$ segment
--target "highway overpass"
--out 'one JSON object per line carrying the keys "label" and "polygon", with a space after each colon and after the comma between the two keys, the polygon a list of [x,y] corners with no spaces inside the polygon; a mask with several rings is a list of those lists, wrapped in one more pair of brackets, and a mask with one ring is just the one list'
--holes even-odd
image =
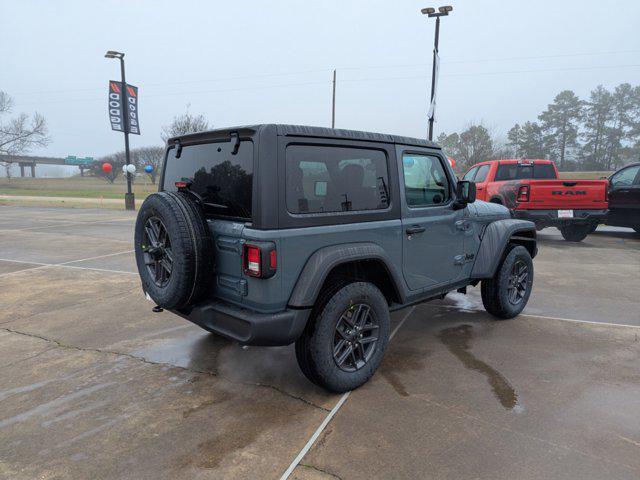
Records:
{"label": "highway overpass", "polygon": [[7,162],[19,165],[21,177],[25,177],[25,169],[27,168],[31,170],[31,177],[35,177],[36,173],[35,168],[37,164],[75,166],[80,169],[81,176],[83,176],[85,170],[89,169],[90,165],[80,165],[69,163],[68,158],[56,157],[26,156],[11,155],[0,155],[0,162]]}

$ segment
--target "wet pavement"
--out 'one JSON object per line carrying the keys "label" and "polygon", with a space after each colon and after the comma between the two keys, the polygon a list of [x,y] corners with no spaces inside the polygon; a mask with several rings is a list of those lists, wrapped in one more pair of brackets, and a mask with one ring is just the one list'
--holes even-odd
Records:
{"label": "wet pavement", "polygon": [[[141,294],[132,253],[133,214],[114,211],[0,207],[0,479],[52,478],[279,478],[340,399],[313,386],[299,372],[292,347],[247,349],[210,334],[169,313],[153,314]],[[600,230],[578,245],[564,242],[555,229],[541,231],[534,290],[525,314],[512,321],[494,322],[482,309],[478,289],[393,314],[394,327],[406,318],[392,340],[381,369],[368,384],[351,394],[292,473],[291,478],[640,478],[640,301],[640,237],[625,229]]]}

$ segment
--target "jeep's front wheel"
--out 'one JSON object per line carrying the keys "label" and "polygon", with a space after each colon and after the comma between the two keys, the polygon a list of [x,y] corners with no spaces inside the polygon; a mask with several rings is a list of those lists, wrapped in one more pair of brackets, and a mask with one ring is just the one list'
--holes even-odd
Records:
{"label": "jeep's front wheel", "polygon": [[355,389],[368,381],[381,363],[388,342],[390,325],[388,305],[385,298],[378,288],[367,282],[355,282],[342,287],[316,308],[303,335],[296,341],[296,356],[301,370],[310,381],[328,390],[339,393]]}
{"label": "jeep's front wheel", "polygon": [[530,296],[533,284],[533,262],[528,250],[520,245],[511,247],[499,266],[493,278],[483,280],[481,284],[481,293],[483,304],[487,312],[501,319],[510,319],[520,314],[525,307]]}

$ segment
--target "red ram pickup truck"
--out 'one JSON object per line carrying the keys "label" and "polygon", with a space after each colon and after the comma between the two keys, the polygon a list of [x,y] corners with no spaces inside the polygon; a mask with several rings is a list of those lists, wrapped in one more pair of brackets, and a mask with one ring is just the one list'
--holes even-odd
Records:
{"label": "red ram pickup truck", "polygon": [[566,241],[579,242],[595,229],[598,223],[603,223],[608,211],[607,180],[560,180],[555,165],[551,160],[519,160],[491,160],[479,163],[471,167],[462,179],[476,182],[477,199],[506,205],[512,212],[514,217],[533,221],[538,229],[553,226],[558,228]]}

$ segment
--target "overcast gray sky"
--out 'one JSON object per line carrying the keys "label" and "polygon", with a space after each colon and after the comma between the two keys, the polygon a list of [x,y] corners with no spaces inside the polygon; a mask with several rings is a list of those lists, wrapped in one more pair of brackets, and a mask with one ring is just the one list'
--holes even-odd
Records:
{"label": "overcast gray sky", "polygon": [[[142,135],[132,138],[132,147],[160,144],[160,127],[188,108],[193,113],[203,113],[216,127],[272,122],[330,126],[331,69],[338,68],[337,127],[421,136],[425,134],[434,22],[419,13],[430,1],[132,1],[64,1],[0,0],[0,88],[15,97],[15,112],[41,112],[48,121],[53,142],[32,154],[98,156],[124,148],[121,134],[110,131],[106,108],[107,80],[119,78],[118,62],[103,58],[107,49],[126,51],[127,80],[140,88],[140,116]],[[516,122],[534,120],[560,90],[571,89],[584,98],[598,83],[610,88],[622,82],[640,83],[640,1],[511,1],[451,0],[454,12],[442,20],[440,53],[442,62],[436,132],[460,130],[470,121],[481,121],[501,135]]]}

